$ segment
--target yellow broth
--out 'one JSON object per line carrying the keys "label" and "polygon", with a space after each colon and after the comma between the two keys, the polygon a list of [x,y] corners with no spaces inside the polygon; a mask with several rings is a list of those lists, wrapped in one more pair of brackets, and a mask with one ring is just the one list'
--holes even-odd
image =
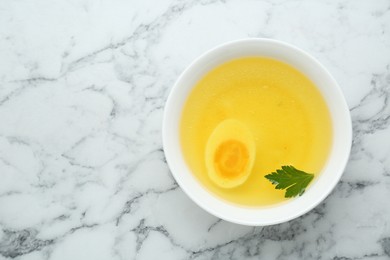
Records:
{"label": "yellow broth", "polygon": [[[278,190],[263,176],[274,171],[284,165],[292,165],[297,168],[318,175],[325,163],[329,153],[332,140],[332,131],[330,115],[326,104],[322,96],[313,83],[302,73],[288,64],[274,59],[262,57],[246,57],[227,62],[210,71],[195,85],[186,102],[182,113],[180,125],[180,137],[183,155],[191,171],[206,189],[220,198],[233,203],[249,206],[267,206],[285,201],[283,190]],[[253,167],[247,180],[242,184],[233,188],[223,188],[211,181],[206,168],[205,159],[205,148],[212,132],[221,122],[228,119],[234,119],[239,121],[251,131],[255,142],[256,152]]]}

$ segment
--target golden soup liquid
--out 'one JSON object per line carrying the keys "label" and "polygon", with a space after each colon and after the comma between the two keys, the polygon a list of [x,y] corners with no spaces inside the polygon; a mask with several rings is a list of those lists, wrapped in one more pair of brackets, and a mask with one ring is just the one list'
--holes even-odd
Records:
{"label": "golden soup liquid", "polygon": [[[277,190],[264,176],[278,169],[283,165],[292,165],[298,169],[315,174],[319,173],[326,162],[332,141],[332,131],[330,115],[326,104],[323,98],[312,82],[303,74],[291,66],[281,61],[263,57],[248,57],[233,60],[216,67],[205,75],[196,85],[190,94],[185,104],[180,125],[180,134],[182,150],[187,164],[192,172],[205,188],[216,196],[232,203],[249,206],[267,206],[285,201],[284,190]],[[232,188],[221,187],[211,180],[206,167],[206,145],[211,135],[220,123],[230,119],[238,121],[248,129],[252,134],[256,151],[252,169],[248,178],[241,184]]]}

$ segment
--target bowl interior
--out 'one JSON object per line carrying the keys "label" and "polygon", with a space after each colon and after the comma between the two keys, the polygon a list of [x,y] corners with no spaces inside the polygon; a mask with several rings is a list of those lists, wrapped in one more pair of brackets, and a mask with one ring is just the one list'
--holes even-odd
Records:
{"label": "bowl interior", "polygon": [[[284,222],[302,215],[316,206],[330,193],[339,180],[343,172],[349,156],[352,138],[352,131],[349,110],[341,91],[335,80],[320,63],[303,51],[283,42],[266,39],[245,39],[224,44],[205,53],[192,63],[181,75],[171,91],[165,107],[163,125],[163,143],[167,161],[173,175],[178,183],[191,199],[208,212],[218,217],[234,223],[249,225],[269,225]],[[332,120],[333,132],[333,141],[328,161],[314,182],[307,190],[303,196],[288,201],[288,202],[269,207],[253,208],[231,204],[220,199],[209,192],[198,182],[187,166],[182,155],[179,137],[179,127],[182,108],[192,88],[203,75],[216,66],[229,60],[246,56],[262,56],[269,57],[283,61],[298,69],[313,81],[322,94],[328,106]]]}

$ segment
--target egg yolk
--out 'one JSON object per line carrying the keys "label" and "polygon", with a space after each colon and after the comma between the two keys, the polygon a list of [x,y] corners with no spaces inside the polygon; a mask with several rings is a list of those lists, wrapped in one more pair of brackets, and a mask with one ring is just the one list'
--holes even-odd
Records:
{"label": "egg yolk", "polygon": [[249,160],[249,154],[248,150],[245,145],[241,142],[236,140],[227,140],[219,145],[215,153],[214,159],[215,167],[217,171],[222,177],[229,178],[233,178],[238,176],[244,172],[248,164]]}

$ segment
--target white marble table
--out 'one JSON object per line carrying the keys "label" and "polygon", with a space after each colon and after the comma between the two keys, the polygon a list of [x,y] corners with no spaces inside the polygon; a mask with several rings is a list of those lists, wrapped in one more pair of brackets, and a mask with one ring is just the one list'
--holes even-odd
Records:
{"label": "white marble table", "polygon": [[[179,1],[173,0],[151,1],[93,1],[89,0],[59,1],[1,0],[0,5],[0,259],[34,260],[39,259],[61,260],[144,259],[390,259],[390,5],[390,1],[310,1]],[[175,183],[164,160],[161,138],[162,113],[168,93],[178,75],[196,56],[220,43],[244,37],[265,37],[287,41],[309,52],[323,63],[337,79],[346,97],[353,118],[354,140],[350,161],[340,183],[330,196],[316,208],[302,217],[280,225],[256,228],[236,225],[217,219],[196,206]]]}

